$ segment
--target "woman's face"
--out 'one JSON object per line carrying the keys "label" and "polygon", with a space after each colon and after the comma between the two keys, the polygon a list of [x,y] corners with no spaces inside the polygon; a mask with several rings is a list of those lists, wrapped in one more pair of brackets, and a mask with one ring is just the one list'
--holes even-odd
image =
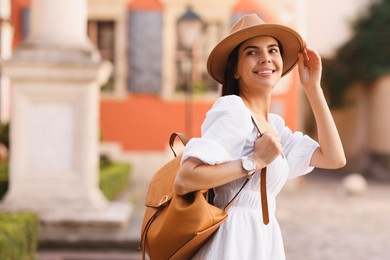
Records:
{"label": "woman's face", "polygon": [[238,60],[236,70],[234,74],[234,78],[238,79],[240,90],[244,90],[246,88],[261,87],[261,89],[268,87],[273,88],[281,77],[283,68],[283,62],[278,42],[275,38],[267,36],[259,36],[247,40],[241,44],[238,53]]}

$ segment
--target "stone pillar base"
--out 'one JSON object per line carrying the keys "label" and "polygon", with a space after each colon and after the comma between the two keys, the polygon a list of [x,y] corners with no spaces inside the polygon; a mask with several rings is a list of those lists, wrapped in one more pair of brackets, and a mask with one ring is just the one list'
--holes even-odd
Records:
{"label": "stone pillar base", "polygon": [[82,239],[112,236],[126,228],[132,208],[126,203],[113,203],[106,200],[99,188],[99,111],[100,87],[109,77],[112,71],[112,64],[102,61],[97,49],[90,43],[86,34],[87,12],[86,0],[68,0],[64,1],[34,0],[31,4],[31,11],[29,25],[29,37],[13,53],[12,57],[3,63],[2,72],[8,75],[12,83],[12,102],[10,174],[9,189],[0,206],[0,210],[9,212],[28,211],[36,213],[41,221],[41,241],[78,241]]}
{"label": "stone pillar base", "polygon": [[73,214],[68,216],[56,213],[41,215],[40,220],[41,224],[40,228],[39,241],[41,247],[64,248],[82,248],[111,247],[114,245],[128,244],[131,239],[130,235],[128,231],[129,225],[129,220],[133,211],[133,207],[129,203],[119,202],[112,202],[104,212],[97,213],[84,211],[77,215]]}
{"label": "stone pillar base", "polygon": [[49,43],[43,43],[28,41],[21,44],[21,45],[13,55],[12,58],[13,61],[21,60],[22,61],[32,61],[37,62],[41,61],[48,62],[62,62],[60,63],[69,62],[74,64],[81,63],[90,63],[92,62],[99,63],[101,59],[100,55],[97,49],[91,43],[87,42],[82,46],[73,46],[65,44],[61,45]]}
{"label": "stone pillar base", "polygon": [[65,244],[99,240],[106,241],[115,240],[124,235],[133,209],[129,203],[108,202],[99,189],[99,135],[98,131],[99,117],[99,87],[108,77],[112,69],[111,64],[93,59],[93,50],[83,49],[73,49],[63,50],[53,48],[46,52],[41,48],[28,49],[26,44],[23,48],[18,49],[13,58],[5,63],[4,71],[12,80],[12,101],[11,141],[10,180],[8,192],[0,205],[0,211],[11,212],[29,211],[38,214],[41,223],[40,242],[51,244]]}

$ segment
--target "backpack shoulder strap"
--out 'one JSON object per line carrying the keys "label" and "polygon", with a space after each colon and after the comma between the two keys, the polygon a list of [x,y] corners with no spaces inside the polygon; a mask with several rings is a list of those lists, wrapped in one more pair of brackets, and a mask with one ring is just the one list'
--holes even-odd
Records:
{"label": "backpack shoulder strap", "polygon": [[177,138],[175,137],[178,137],[184,146],[189,142],[189,139],[184,134],[175,132],[176,133],[172,133],[169,140],[169,145],[175,157],[177,157],[177,156],[176,152],[175,152],[173,147],[175,139]]}

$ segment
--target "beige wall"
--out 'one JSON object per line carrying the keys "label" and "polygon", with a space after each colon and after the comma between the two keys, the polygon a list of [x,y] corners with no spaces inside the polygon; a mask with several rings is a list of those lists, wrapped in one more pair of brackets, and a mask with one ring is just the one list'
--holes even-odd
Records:
{"label": "beige wall", "polygon": [[[302,21],[303,26],[306,26],[306,36],[303,35],[309,45],[318,51],[323,58],[333,58],[338,47],[347,41],[352,36],[351,23],[357,16],[366,10],[368,5],[372,0],[330,0],[326,1],[314,0],[297,0],[302,2],[302,9],[306,8],[305,12],[306,16],[306,21]],[[334,110],[332,112],[340,134],[348,160],[348,164],[357,167],[349,167],[348,170],[353,170],[362,168],[363,164],[362,155],[367,145],[366,140],[366,126],[367,122],[366,117],[367,109],[367,105],[365,101],[365,94],[362,87],[356,87],[347,94],[356,100],[355,106]],[[305,131],[309,131],[314,130],[314,119],[307,102],[302,102],[302,113],[306,115],[301,124],[302,128],[306,128]]]}
{"label": "beige wall", "polygon": [[307,3],[307,43],[318,50],[323,57],[332,57],[334,54],[337,47],[344,43],[351,35],[350,24],[356,16],[358,14],[365,11],[368,4],[375,0],[329,0],[325,1],[321,0],[309,0]]}
{"label": "beige wall", "polygon": [[[390,141],[389,132],[390,126],[388,98],[390,94],[390,76],[385,76],[380,78],[370,86],[355,86],[346,93],[350,99],[354,100],[353,106],[348,106],[341,109],[333,109],[332,113],[335,119],[340,135],[342,139],[348,162],[346,169],[348,171],[366,171],[374,166],[369,153],[373,152],[377,154],[390,155]],[[312,0],[307,2],[307,17],[308,21],[307,26],[307,40],[310,45],[319,51],[323,58],[333,58],[338,47],[345,43],[352,35],[351,27],[354,20],[360,15],[364,15],[368,11],[368,7],[377,0],[330,0],[326,1]]]}

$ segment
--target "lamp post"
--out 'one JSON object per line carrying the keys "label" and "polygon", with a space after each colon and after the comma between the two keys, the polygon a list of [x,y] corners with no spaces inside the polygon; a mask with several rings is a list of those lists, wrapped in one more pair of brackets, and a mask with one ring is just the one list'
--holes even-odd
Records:
{"label": "lamp post", "polygon": [[186,133],[189,137],[193,136],[193,99],[192,95],[193,91],[192,75],[193,65],[193,49],[202,31],[203,27],[202,21],[198,15],[193,11],[191,7],[187,7],[186,12],[178,19],[177,28],[179,43],[185,54],[185,63],[184,70],[186,74],[185,81],[186,102],[185,123],[185,127]]}

